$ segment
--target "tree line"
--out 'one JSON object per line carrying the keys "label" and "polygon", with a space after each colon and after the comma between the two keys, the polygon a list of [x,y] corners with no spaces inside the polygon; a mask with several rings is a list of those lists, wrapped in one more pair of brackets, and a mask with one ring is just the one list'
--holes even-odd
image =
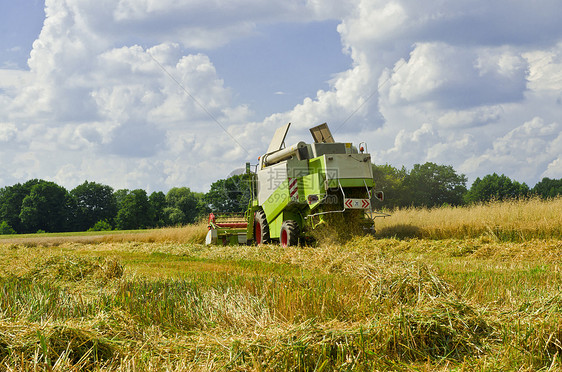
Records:
{"label": "tree line", "polygon": [[149,194],[143,189],[130,190],[126,189],[114,190],[110,186],[88,181],[69,191],[53,182],[36,179],[0,189],[0,234],[19,233],[56,232],[117,229],[121,230],[140,229],[186,224],[195,222],[206,210],[203,193],[192,192],[188,187],[171,188],[166,194],[160,191]]}
{"label": "tree line", "polygon": [[[149,194],[141,189],[130,190],[126,189],[114,190],[110,186],[88,181],[69,191],[53,182],[37,179],[0,188],[0,234],[97,230],[130,230],[189,224],[202,218],[210,212],[244,212],[252,195],[246,175],[237,175],[214,182],[207,193],[192,192],[188,187],[171,188],[166,194],[160,191]],[[450,166],[428,162],[424,164],[415,164],[411,170],[385,165],[372,165],[376,189],[385,192],[385,201],[376,205],[389,210],[404,207],[439,207],[445,205],[458,206],[478,202],[524,197],[535,195],[545,198],[562,195],[562,179],[544,178],[532,188],[509,178],[495,173],[475,180],[469,189],[466,176],[458,173]]]}
{"label": "tree line", "polygon": [[493,173],[477,179],[467,189],[467,177],[463,174],[459,174],[450,166],[428,162],[424,164],[415,164],[411,170],[404,168],[396,168],[390,165],[373,165],[373,172],[376,189],[385,192],[385,201],[381,204],[385,208],[390,209],[408,207],[439,207],[445,205],[459,206],[474,203],[536,196],[544,198],[555,197],[562,194],[562,179],[556,179],[544,178],[531,188],[526,184],[511,179],[503,174]]}

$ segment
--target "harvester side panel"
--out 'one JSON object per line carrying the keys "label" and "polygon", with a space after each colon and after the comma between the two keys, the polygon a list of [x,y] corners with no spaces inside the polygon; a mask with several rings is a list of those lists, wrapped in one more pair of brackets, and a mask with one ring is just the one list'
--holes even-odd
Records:
{"label": "harvester side panel", "polygon": [[308,162],[307,160],[290,159],[265,167],[257,172],[258,198],[258,204],[263,205],[284,181],[288,178],[299,178],[309,173]]}
{"label": "harvester side panel", "polygon": [[327,177],[328,180],[335,179],[344,179],[348,178],[353,179],[373,179],[370,154],[334,154],[332,155],[324,155]]}
{"label": "harvester side panel", "polygon": [[302,178],[288,178],[279,185],[279,186],[262,205],[262,207],[266,215],[268,223],[271,223],[279,214],[292,205],[298,206],[304,200],[303,183]]}
{"label": "harvester side panel", "polygon": [[287,170],[286,161],[281,163],[269,166],[257,172],[257,184],[258,204],[263,205],[273,193],[280,185],[283,181],[287,179]]}
{"label": "harvester side panel", "polygon": [[324,156],[320,156],[320,157],[313,158],[309,160],[309,172],[310,174],[317,173],[324,173],[324,172],[326,168],[326,164]]}
{"label": "harvester side panel", "polygon": [[308,175],[303,177],[304,199],[308,204],[311,210],[320,205],[326,195],[325,180],[325,174],[321,172]]}
{"label": "harvester side panel", "polygon": [[375,185],[373,179],[353,178],[342,178],[338,179],[332,179],[326,181],[326,188],[330,189],[339,188],[340,186],[344,188],[371,188]]}
{"label": "harvester side panel", "polygon": [[[314,194],[321,196],[325,194],[326,190],[340,187],[366,187],[371,188],[374,184],[369,154],[327,154],[309,160],[309,169],[310,175],[305,178],[305,196],[307,201],[309,195]],[[317,205],[309,202],[312,209]]]}

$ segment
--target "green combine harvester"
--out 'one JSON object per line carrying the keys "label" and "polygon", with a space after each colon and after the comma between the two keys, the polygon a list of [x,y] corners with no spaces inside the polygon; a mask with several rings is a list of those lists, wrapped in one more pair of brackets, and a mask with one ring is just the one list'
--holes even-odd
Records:
{"label": "green combine harvester", "polygon": [[374,231],[372,200],[383,200],[382,192],[373,192],[374,183],[370,156],[366,151],[366,143],[360,143],[358,148],[349,143],[341,143],[335,142],[327,125],[323,124],[310,129],[314,142],[310,144],[302,142],[286,147],[284,143],[286,135],[290,127],[290,123],[277,129],[266,153],[260,157],[255,172],[250,172],[250,163],[245,164],[253,195],[247,210],[243,215],[210,215],[206,244],[226,245],[231,244],[263,244],[278,240],[282,246],[291,246],[312,238],[312,232],[322,224],[329,223],[331,214],[339,214],[351,223],[360,224],[364,231]]}

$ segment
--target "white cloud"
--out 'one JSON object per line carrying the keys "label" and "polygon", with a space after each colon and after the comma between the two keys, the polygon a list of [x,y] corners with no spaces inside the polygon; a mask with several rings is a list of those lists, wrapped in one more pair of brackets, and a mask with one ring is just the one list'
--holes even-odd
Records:
{"label": "white cloud", "polygon": [[12,123],[6,123],[0,122],[0,142],[8,142],[15,138],[17,131],[15,125]]}
{"label": "white cloud", "polygon": [[400,130],[395,138],[394,145],[388,152],[389,155],[393,157],[409,158],[413,156],[418,156],[427,150],[430,146],[435,145],[440,142],[438,136],[430,124],[425,123],[418,129],[412,132],[408,132],[405,130]]}
{"label": "white cloud", "polygon": [[482,170],[486,170],[486,174],[494,172],[508,175],[522,181],[531,180],[538,181],[542,174],[547,174],[546,170],[550,168],[554,174],[557,168],[557,160],[560,156],[562,147],[562,126],[555,122],[546,125],[541,117],[536,117],[531,120],[512,130],[505,135],[494,140],[492,147],[480,155],[467,159],[464,165],[468,168],[475,167]]}
{"label": "white cloud", "polygon": [[[93,14],[84,11],[92,8],[94,1],[47,1],[47,18],[39,39],[35,43],[29,62],[30,72],[3,71],[2,88],[5,94],[0,95],[9,108],[0,119],[16,124],[2,124],[1,141],[13,141],[16,137],[24,151],[14,155],[14,165],[24,169],[12,170],[16,179],[23,177],[55,179],[70,187],[81,179],[93,179],[121,187],[145,187],[166,189],[179,184],[204,184],[223,176],[210,168],[206,172],[188,172],[189,164],[199,164],[203,155],[220,162],[224,152],[216,152],[216,145],[230,145],[219,125],[209,118],[210,113],[216,120],[238,125],[247,120],[248,108],[231,106],[231,94],[218,76],[210,59],[202,54],[185,54],[178,43],[160,43],[149,49],[136,45],[117,47],[112,46],[121,36],[107,40],[100,37],[98,18],[110,11],[109,2],[103,2]],[[171,155],[185,164],[174,169],[164,165]],[[90,168],[90,162],[104,162],[105,166]],[[234,151],[232,160],[241,160],[244,155]],[[168,174],[172,169],[179,174]]]}
{"label": "white cloud", "polygon": [[[559,156],[560,150],[554,150],[544,155],[544,148],[550,148],[562,129],[558,126],[542,125],[540,130],[530,124],[538,114],[543,122],[556,122],[562,113],[562,96],[558,87],[561,80],[559,42],[562,36],[562,30],[552,13],[562,7],[560,3],[550,2],[543,7],[535,7],[522,2],[457,1],[452,3],[434,2],[372,1],[364,0],[344,19],[338,28],[344,45],[354,60],[354,68],[338,75],[330,92],[320,92],[315,99],[307,100],[285,116],[305,118],[313,112],[313,117],[338,123],[342,116],[354,113],[345,125],[345,132],[360,126],[363,135],[371,144],[376,162],[408,166],[429,161],[452,165],[473,179],[491,172],[502,172],[533,184],[552,160]],[[334,105],[334,96],[349,98],[338,100],[339,106]],[[546,137],[539,134],[547,128],[552,132]],[[521,137],[526,130],[531,138]],[[524,155],[516,150],[523,145]],[[332,113],[336,106],[340,114]],[[535,162],[530,167],[525,161]]]}
{"label": "white cloud", "polygon": [[[160,1],[146,0],[121,0],[117,3],[106,1],[108,10],[107,16],[115,20],[110,29],[113,35],[116,30],[126,31],[127,34],[134,34],[145,40],[154,42],[171,38],[180,42],[186,47],[197,48],[215,48],[226,44],[231,41],[256,33],[256,25],[260,23],[276,23],[282,21],[297,22],[326,19],[332,17],[335,11],[340,10],[345,7],[333,1],[325,7],[319,6],[313,2],[304,2],[300,0],[291,0],[279,2],[265,2],[261,0],[235,0],[227,2],[216,0],[190,0],[186,1],[164,0]],[[102,29],[101,24],[96,25]]]}
{"label": "white cloud", "polygon": [[495,105],[491,106],[482,106],[465,110],[459,109],[446,110],[438,117],[437,122],[442,128],[460,128],[477,127],[498,121],[502,114],[503,110],[501,105]]}
{"label": "white cloud", "polygon": [[[88,179],[117,187],[159,189],[185,185],[201,191],[264,151],[276,126],[290,122],[294,123],[287,142],[309,139],[308,127],[328,121],[337,139],[349,141],[367,140],[376,162],[409,166],[427,161],[452,165],[472,178],[496,171],[532,184],[544,175],[560,175],[562,139],[559,119],[562,115],[562,30],[558,17],[562,3],[550,0],[539,6],[521,1],[458,0],[454,2],[354,0],[347,2],[324,0],[265,2],[258,0],[211,1],[139,0],[46,0],[47,19],[29,57],[29,71],[0,70],[0,157],[10,176],[3,176],[2,183],[18,182],[37,177],[54,179],[70,188]],[[240,41],[257,32],[259,25],[289,22],[313,22],[328,19],[338,19],[343,51],[353,59],[349,69],[335,73],[327,89],[318,89],[315,96],[303,99],[286,112],[274,112],[261,122],[247,122],[254,110],[249,103],[234,103],[237,92],[231,91],[206,51]]]}
{"label": "white cloud", "polygon": [[416,44],[407,61],[401,60],[391,74],[388,70],[383,76],[391,80],[381,90],[381,94],[388,94],[388,103],[394,105],[430,103],[441,109],[462,109],[522,100],[526,85],[526,74],[527,66],[523,58],[509,50],[500,49],[472,49],[462,48],[441,43],[423,43]]}
{"label": "white cloud", "polygon": [[5,94],[16,94],[19,87],[30,83],[32,76],[28,71],[5,69],[0,69],[0,91],[4,90]]}
{"label": "white cloud", "polygon": [[542,173],[541,177],[547,177],[553,179],[558,179],[562,178],[562,157],[558,157],[550,163],[548,165],[546,170]]}
{"label": "white cloud", "polygon": [[529,65],[528,84],[529,88],[535,91],[558,91],[562,90],[562,43],[559,43],[552,48],[541,50],[537,50],[522,54],[528,61]]}

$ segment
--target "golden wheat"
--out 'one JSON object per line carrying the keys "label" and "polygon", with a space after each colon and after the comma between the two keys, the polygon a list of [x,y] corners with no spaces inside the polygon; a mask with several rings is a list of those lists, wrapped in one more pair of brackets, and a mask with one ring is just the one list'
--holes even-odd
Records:
{"label": "golden wheat", "polygon": [[408,208],[395,210],[390,217],[376,219],[375,223],[378,235],[382,237],[413,237],[434,239],[475,237],[485,235],[504,240],[524,240],[530,238],[537,238],[558,237],[562,236],[562,196],[554,199],[544,200],[539,198],[525,199],[486,203],[463,207],[446,207],[429,209],[423,208]]}
{"label": "golden wheat", "polygon": [[[278,371],[285,370],[560,370],[562,363],[562,240],[559,235],[561,198],[545,201],[536,199],[477,205],[465,208],[411,209],[398,211],[384,221],[377,219],[378,236],[354,236],[343,245],[327,238],[312,247],[282,247],[278,245],[202,246],[206,229],[205,224],[107,236],[90,237],[91,242],[70,240],[0,243],[0,369],[9,371],[30,370],[52,371],[75,370],[125,371],[216,370]],[[385,227],[392,238],[381,237]],[[397,234],[401,227],[409,234]]]}
{"label": "golden wheat", "polygon": [[197,224],[187,225],[179,227],[167,227],[159,229],[149,230],[142,232],[138,232],[119,234],[105,235],[101,240],[105,242],[119,242],[134,241],[154,243],[170,242],[187,243],[203,243],[207,232],[207,223],[199,223]]}

